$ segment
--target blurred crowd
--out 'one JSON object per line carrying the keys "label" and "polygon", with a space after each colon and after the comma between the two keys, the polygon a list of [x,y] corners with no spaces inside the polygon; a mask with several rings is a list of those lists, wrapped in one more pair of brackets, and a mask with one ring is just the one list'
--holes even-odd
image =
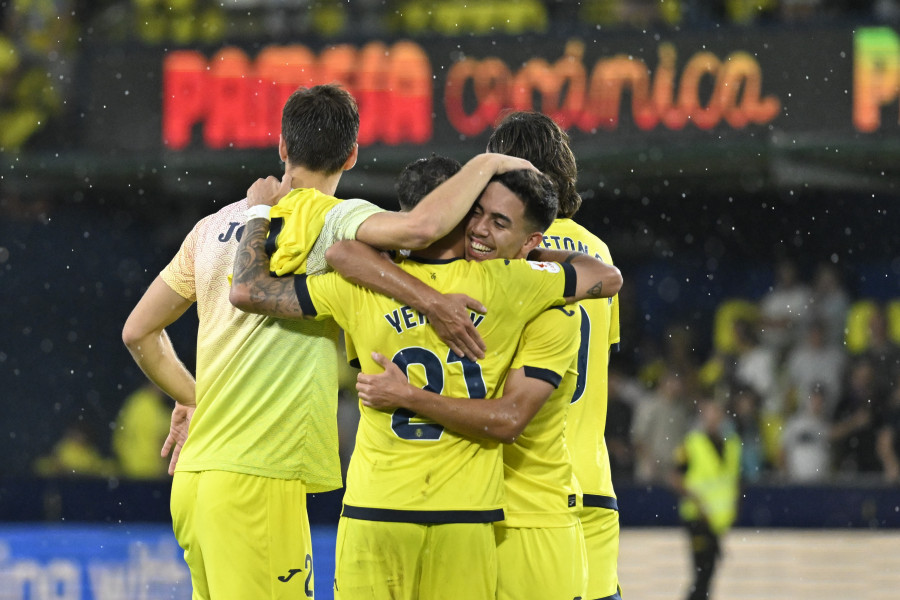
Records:
{"label": "blurred crowd", "polygon": [[597,26],[601,28],[707,26],[719,24],[747,26],[771,23],[791,23],[849,18],[885,22],[900,19],[900,4],[895,0],[482,0],[473,3],[456,0],[171,0],[12,0],[0,4],[0,19],[8,33],[19,27],[43,31],[32,35],[61,39],[49,32],[79,31],[87,39],[93,36],[149,43],[212,43],[303,35],[331,36],[348,35],[475,35],[541,33],[552,29]]}
{"label": "blurred crowd", "polygon": [[[727,408],[727,426],[738,433],[742,442],[742,475],[747,482],[813,483],[875,481],[900,482],[900,299],[884,302],[868,299],[852,299],[832,263],[821,264],[808,284],[800,277],[795,263],[785,260],[775,267],[776,283],[759,299],[732,298],[722,302],[713,316],[711,352],[704,358],[688,327],[671,325],[658,349],[634,348],[636,332],[623,331],[623,344],[638,360],[627,367],[614,356],[611,362],[606,438],[615,482],[664,484],[673,469],[676,449],[697,420],[697,408],[704,400],[715,399]],[[87,476],[139,478],[165,477],[166,463],[158,453],[167,432],[171,402],[149,384],[128,395],[113,426],[111,457],[99,449],[87,423],[74,422],[50,453],[35,462],[35,473],[46,476]],[[338,415],[343,465],[350,459],[359,415],[355,391],[356,371],[340,360],[343,367]]]}
{"label": "blurred crowd", "polygon": [[[168,36],[177,42],[193,38],[199,41],[307,34],[324,36],[353,35],[476,35],[542,33],[551,29],[582,28],[586,25],[604,28],[706,26],[717,24],[748,26],[769,23],[792,23],[840,18],[852,18],[890,22],[900,17],[897,0],[506,0],[481,0],[477,3],[453,0],[307,0],[292,2],[281,0],[120,0],[95,3],[92,10],[103,17],[97,22],[120,27],[133,22],[133,32],[146,41],[152,42]],[[102,12],[96,5],[109,5]]]}
{"label": "blurred crowd", "polygon": [[108,425],[112,431],[109,453],[104,450],[99,440],[98,424],[80,415],[67,425],[61,437],[46,454],[37,458],[33,465],[33,472],[40,477],[93,477],[149,480],[162,478],[167,475],[168,459],[161,456],[161,447],[169,432],[170,416],[174,403],[158,388],[149,382],[123,398],[121,407],[114,421]]}
{"label": "blurred crowd", "polygon": [[777,480],[793,483],[816,483],[866,478],[897,483],[900,476],[900,299],[884,302],[867,299],[852,300],[832,263],[822,263],[809,283],[801,278],[794,263],[786,260],[776,265],[776,284],[760,299],[729,299],[721,303],[714,316],[712,351],[706,359],[699,355],[687,328],[674,326],[667,332],[662,350],[646,353],[633,375],[618,371],[611,372],[607,442],[615,472],[614,481],[663,482],[672,468],[673,451],[696,420],[695,409],[701,400],[712,397],[727,405],[730,425],[743,441],[742,472],[746,481]]}

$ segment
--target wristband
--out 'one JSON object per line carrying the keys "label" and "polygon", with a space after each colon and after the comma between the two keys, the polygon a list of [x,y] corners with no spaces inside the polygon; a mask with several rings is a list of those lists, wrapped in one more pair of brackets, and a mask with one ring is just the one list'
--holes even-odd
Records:
{"label": "wristband", "polygon": [[272,206],[261,204],[248,208],[244,213],[247,222],[248,221],[255,218],[262,218],[270,222],[270,213]]}

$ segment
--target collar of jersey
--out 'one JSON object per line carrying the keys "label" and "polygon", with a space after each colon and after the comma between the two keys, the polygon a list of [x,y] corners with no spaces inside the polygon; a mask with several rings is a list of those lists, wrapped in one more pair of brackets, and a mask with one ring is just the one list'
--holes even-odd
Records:
{"label": "collar of jersey", "polygon": [[464,257],[456,257],[444,259],[433,259],[418,257],[414,255],[411,255],[406,259],[423,264],[446,264],[460,260],[464,260]]}

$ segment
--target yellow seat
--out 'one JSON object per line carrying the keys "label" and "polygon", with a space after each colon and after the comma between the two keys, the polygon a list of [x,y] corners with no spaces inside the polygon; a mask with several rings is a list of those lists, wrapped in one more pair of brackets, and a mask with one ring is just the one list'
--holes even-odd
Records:
{"label": "yellow seat", "polygon": [[733,354],[736,350],[736,340],[734,332],[734,322],[741,320],[756,322],[759,317],[759,309],[756,303],[747,299],[731,298],[720,303],[715,312],[713,328],[713,344],[716,351],[723,354]]}
{"label": "yellow seat", "polygon": [[869,344],[870,328],[870,324],[873,313],[878,309],[876,304],[873,300],[867,299],[854,302],[848,311],[847,316],[845,334],[845,341],[847,349],[850,354],[859,354],[866,350]]}
{"label": "yellow seat", "polygon": [[498,29],[509,34],[518,34],[528,32],[540,32],[546,30],[548,22],[546,7],[536,0],[509,0],[505,2],[496,2],[495,7],[495,21]]}
{"label": "yellow seat", "polygon": [[461,22],[465,25],[464,7],[451,2],[438,2],[433,5],[432,13],[431,28],[435,31],[444,35],[450,36],[459,35],[462,31]]}
{"label": "yellow seat", "polygon": [[888,335],[890,340],[894,343],[900,345],[900,298],[889,301],[886,305],[886,315],[888,323]]}
{"label": "yellow seat", "polygon": [[429,5],[417,2],[408,2],[400,6],[400,11],[397,11],[399,24],[400,28],[405,32],[411,34],[420,34],[425,32],[429,29],[432,16],[432,11]]}

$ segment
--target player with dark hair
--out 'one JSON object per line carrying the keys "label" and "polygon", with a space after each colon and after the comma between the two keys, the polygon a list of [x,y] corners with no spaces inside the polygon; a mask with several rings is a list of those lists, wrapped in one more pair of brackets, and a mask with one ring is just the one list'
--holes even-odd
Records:
{"label": "player with dark hair", "polygon": [[[577,365],[581,312],[558,307],[542,312],[526,326],[499,397],[487,400],[456,398],[412,386],[398,367],[379,354],[376,361],[386,370],[380,374],[359,374],[357,388],[364,405],[380,409],[405,409],[431,419],[453,431],[479,439],[503,441],[504,485],[506,497],[504,520],[495,523],[498,571],[498,599],[535,600],[582,598],[586,584],[585,547],[578,516],[580,489],[573,475],[572,464],[564,434],[567,410],[577,382]],[[472,251],[473,245],[497,258],[524,258],[543,241],[542,233],[552,222],[555,215],[544,202],[531,203],[528,210],[520,203],[500,203],[496,197],[482,197],[477,201],[467,224],[467,257],[479,260],[488,255]],[[493,178],[511,189],[522,189],[528,181],[517,173]]]}
{"label": "player with dark hair", "polygon": [[[458,434],[406,410],[378,411],[364,406],[348,476],[342,516],[338,533],[335,590],[336,598],[493,598],[496,592],[496,550],[492,522],[503,518],[502,458],[497,444]],[[462,227],[402,263],[402,268],[444,292],[465,290],[483,300],[488,314],[473,316],[489,350],[483,361],[469,361],[448,350],[418,313],[399,302],[357,286],[336,275],[294,278],[293,298],[285,295],[280,279],[271,278],[264,243],[267,226],[261,219],[247,226],[235,263],[232,302],[244,309],[282,316],[332,316],[353,337],[365,374],[381,370],[372,351],[384,351],[415,385],[465,398],[491,398],[509,366],[525,322],[563,299],[607,296],[617,291],[622,281],[617,269],[583,254],[546,253],[567,262],[486,261],[482,263],[460,260],[464,239]],[[522,201],[499,179],[489,182],[479,200],[483,207],[518,206],[520,217],[525,211]],[[509,178],[532,188],[527,197],[555,203],[553,187],[540,175]],[[328,249],[330,261],[352,242],[343,242]],[[507,209],[485,209],[485,213],[498,220]],[[439,189],[466,173],[460,172]]]}
{"label": "player with dark hair", "polygon": [[[608,393],[608,368],[610,351],[620,343],[618,296],[602,300],[589,300],[578,304],[582,315],[577,384],[572,394],[566,429],[566,438],[572,457],[575,475],[584,492],[581,519],[587,548],[589,579],[586,600],[620,598],[617,570],[619,528],[618,507],[612,482],[609,458],[604,436]],[[525,158],[555,182],[559,195],[559,215],[543,236],[544,247],[586,252],[612,265],[608,245],[572,219],[582,203],[576,189],[577,168],[575,158],[568,144],[568,135],[550,118],[538,112],[513,112],[503,118],[490,137],[487,150]],[[490,255],[474,244],[469,245],[476,254]]]}
{"label": "player with dark hair", "polygon": [[[242,199],[197,222],[170,263],[151,284],[126,321],[122,336],[131,354],[148,377],[177,402],[163,454],[173,453],[169,471],[175,470],[171,502],[173,526],[191,572],[195,597],[272,598],[312,594],[311,540],[306,513],[306,493],[341,487],[336,420],[338,327],[332,322],[278,321],[238,311],[229,302],[228,277],[246,222],[269,218],[269,207],[252,206]],[[397,248],[431,243],[451,229],[470,207],[457,199],[465,189],[479,190],[501,164],[520,168],[528,162],[488,155],[473,160],[464,181],[424,200],[422,210],[405,213],[387,212],[361,200],[341,201],[333,197],[342,173],[356,163],[359,120],[354,99],[337,85],[298,89],[286,102],[278,148],[285,165],[285,178],[261,180],[260,185],[296,187],[280,216],[286,238],[280,257],[305,272],[323,271],[325,249],[335,240],[358,238],[372,244]],[[426,314],[460,355],[480,355],[482,347],[463,303],[447,298],[389,265],[391,277],[378,277],[378,286]],[[198,318],[196,380],[179,359],[165,330],[196,301]]]}
{"label": "player with dark hair", "polygon": [[431,157],[421,158],[408,164],[399,175],[396,185],[400,208],[404,211],[410,211],[428,194],[449,178],[456,174],[463,166],[453,158],[432,154]]}
{"label": "player with dark hair", "polygon": [[[308,171],[332,174],[344,170],[346,159],[358,152],[357,141],[359,126],[359,114],[355,100],[345,89],[335,85],[324,85],[309,89],[302,88],[294,92],[287,100],[282,111],[281,134],[284,145],[283,160],[293,165],[303,165]],[[328,131],[330,135],[322,135],[323,130]]]}
{"label": "player with dark hair", "polygon": [[527,159],[540,171],[549,177],[557,187],[559,206],[558,217],[562,219],[571,219],[581,206],[582,200],[576,189],[577,171],[576,159],[570,147],[568,134],[563,130],[549,117],[541,113],[528,111],[516,111],[506,115],[496,127],[488,142],[488,152],[499,152]]}

